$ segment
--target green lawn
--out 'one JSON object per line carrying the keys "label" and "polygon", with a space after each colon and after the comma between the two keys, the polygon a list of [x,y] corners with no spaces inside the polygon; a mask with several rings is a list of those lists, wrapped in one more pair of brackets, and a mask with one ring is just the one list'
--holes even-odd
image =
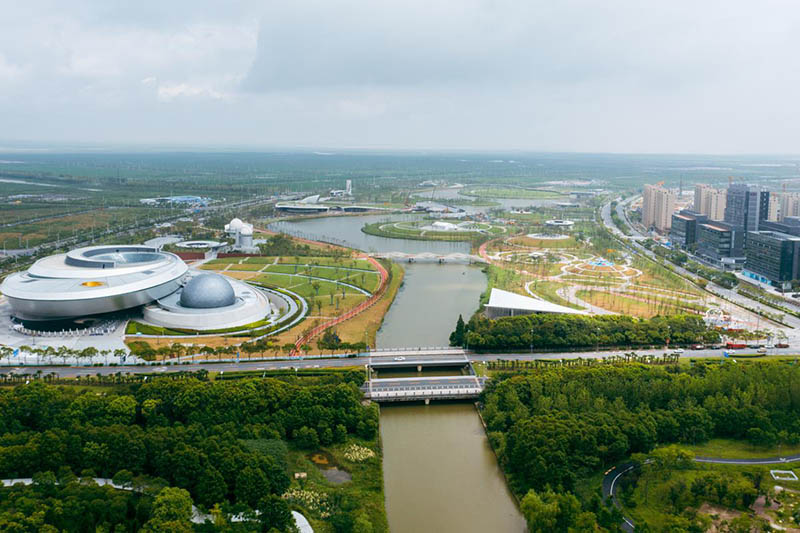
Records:
{"label": "green lawn", "polygon": [[703,444],[697,445],[682,445],[681,447],[697,456],[725,458],[766,458],[786,456],[800,453],[800,444],[776,446],[772,447],[756,446],[746,442],[730,439],[723,439],[713,439]]}

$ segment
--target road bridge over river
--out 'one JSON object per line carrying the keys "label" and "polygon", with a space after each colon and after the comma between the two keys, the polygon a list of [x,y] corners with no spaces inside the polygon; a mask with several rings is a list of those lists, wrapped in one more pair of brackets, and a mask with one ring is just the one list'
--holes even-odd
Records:
{"label": "road bridge over river", "polygon": [[368,365],[372,370],[389,369],[414,368],[419,372],[426,367],[469,367],[470,361],[466,354],[440,355],[417,355],[409,354],[408,356],[400,355],[393,357],[370,357]]}
{"label": "road bridge over river", "polygon": [[[365,397],[371,400],[381,402],[414,401],[423,401],[427,404],[433,399],[446,400],[478,398],[483,389],[485,379],[476,377],[467,354],[462,351],[448,350],[447,353],[419,355],[416,351],[404,352],[408,355],[395,355],[402,352],[394,352],[390,355],[376,356],[370,357],[366,366],[369,378],[362,387]],[[411,369],[421,372],[425,367],[432,368],[446,367],[466,369],[468,375],[425,377],[384,378],[376,379],[374,371],[386,370]]]}
{"label": "road bridge over river", "polygon": [[483,389],[485,379],[470,374],[469,376],[447,376],[406,378],[372,379],[368,381],[361,387],[366,398],[378,402],[423,401],[427,404],[433,399],[440,400],[451,400],[474,399],[478,397]]}

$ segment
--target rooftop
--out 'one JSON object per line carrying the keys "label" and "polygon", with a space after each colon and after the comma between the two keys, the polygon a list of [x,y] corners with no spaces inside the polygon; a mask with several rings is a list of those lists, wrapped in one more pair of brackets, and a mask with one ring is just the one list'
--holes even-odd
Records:
{"label": "rooftop", "polygon": [[486,307],[493,308],[514,309],[534,312],[551,313],[576,314],[585,314],[584,311],[573,309],[546,301],[521,295],[500,289],[493,288],[490,294],[489,302]]}

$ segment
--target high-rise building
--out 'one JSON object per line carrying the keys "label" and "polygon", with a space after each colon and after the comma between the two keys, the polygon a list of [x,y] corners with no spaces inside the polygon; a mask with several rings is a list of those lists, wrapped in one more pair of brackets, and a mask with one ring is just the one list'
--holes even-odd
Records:
{"label": "high-rise building", "polygon": [[726,269],[738,269],[744,263],[743,238],[742,232],[731,225],[724,222],[714,221],[703,223],[697,222],[696,233],[696,253],[701,256],[715,263],[719,266]]}
{"label": "high-rise building", "polygon": [[670,232],[669,234],[673,247],[679,248],[692,251],[696,248],[697,234],[697,228],[698,224],[710,221],[707,216],[687,210],[683,210],[678,213],[673,214]]}
{"label": "high-rise building", "polygon": [[696,184],[694,195],[694,212],[707,216],[710,220],[719,221],[724,220],[724,215],[727,196],[727,191],[724,189],[718,189],[705,184]]}
{"label": "high-rise building", "polygon": [[774,220],[781,221],[787,217],[796,217],[800,216],[800,193],[772,193],[770,200],[772,206],[773,197],[775,198],[779,207],[778,218],[774,219]]}
{"label": "high-rise building", "polygon": [[800,278],[800,237],[778,232],[768,231],[755,231],[748,233],[744,274],[756,280],[776,286],[782,289],[791,288],[791,281]]}
{"label": "high-rise building", "polygon": [[668,232],[671,226],[672,216],[675,209],[675,193],[659,185],[645,185],[643,192],[642,219],[644,225],[648,228],[654,228],[661,233]]}
{"label": "high-rise building", "polygon": [[779,194],[774,192],[769,192],[769,207],[767,219],[765,220],[778,222],[782,219],[782,199]]}
{"label": "high-rise building", "polygon": [[759,230],[759,223],[763,220],[767,220],[769,213],[769,192],[757,187],[744,184],[732,184],[728,187],[724,221],[745,233]]}

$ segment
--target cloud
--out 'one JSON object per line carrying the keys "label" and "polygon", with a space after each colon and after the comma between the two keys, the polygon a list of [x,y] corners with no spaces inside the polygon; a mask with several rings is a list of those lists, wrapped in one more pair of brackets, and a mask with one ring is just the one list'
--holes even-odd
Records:
{"label": "cloud", "polygon": [[157,90],[158,97],[159,101],[168,102],[178,98],[186,97],[187,98],[195,98],[217,100],[223,100],[229,97],[223,93],[221,93],[211,88],[191,85],[184,83],[172,84],[160,85]]}
{"label": "cloud", "polygon": [[128,3],[85,0],[68,4],[54,0],[6,3],[0,22],[0,109],[6,137],[63,140],[151,141],[156,130],[163,141],[263,145],[506,148],[541,150],[686,152],[796,151],[800,130],[800,101],[795,94],[800,78],[795,51],[800,48],[800,5],[786,0],[727,0],[652,2],[629,0],[296,0],[289,2],[186,0]]}

